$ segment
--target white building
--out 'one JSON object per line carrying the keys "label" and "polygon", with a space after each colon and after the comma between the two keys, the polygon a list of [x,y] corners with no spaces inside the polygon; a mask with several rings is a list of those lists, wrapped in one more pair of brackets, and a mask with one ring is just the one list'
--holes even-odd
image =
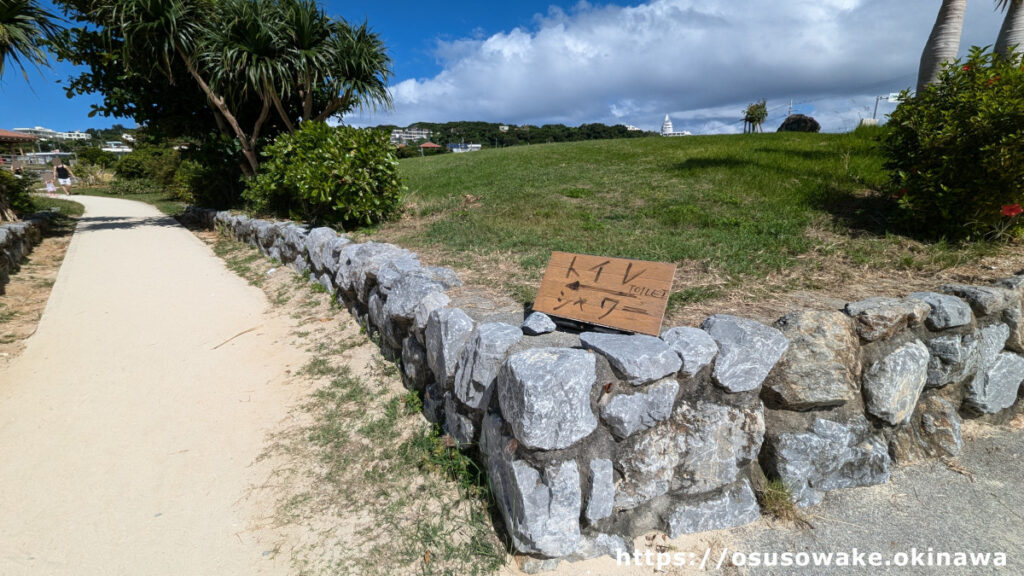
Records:
{"label": "white building", "polygon": [[450,143],[447,147],[454,153],[460,153],[482,151],[482,144]]}
{"label": "white building", "polygon": [[692,134],[688,131],[677,132],[673,130],[673,125],[668,115],[666,115],[662,126],[661,133],[662,137],[670,137],[689,136]]}
{"label": "white building", "polygon": [[60,132],[40,126],[32,128],[14,128],[13,131],[37,136],[41,140],[88,140],[92,137],[88,134],[80,131],[68,132]]}
{"label": "white building", "polygon": [[131,152],[134,150],[125,143],[120,141],[107,141],[101,149],[102,151],[117,154],[126,154]]}
{"label": "white building", "polygon": [[429,140],[431,136],[431,131],[426,129],[416,128],[408,127],[410,128],[398,129],[391,131],[390,142],[393,144],[406,144],[416,142],[422,140]]}

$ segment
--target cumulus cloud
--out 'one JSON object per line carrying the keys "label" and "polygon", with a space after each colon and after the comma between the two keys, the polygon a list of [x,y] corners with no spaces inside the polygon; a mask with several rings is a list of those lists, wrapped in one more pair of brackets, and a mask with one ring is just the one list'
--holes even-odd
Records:
{"label": "cumulus cloud", "polygon": [[[740,110],[748,103],[765,98],[772,112],[769,123],[780,122],[793,99],[799,112],[814,112],[826,130],[847,130],[873,108],[875,95],[910,87],[915,82],[918,60],[938,9],[938,2],[927,0],[654,0],[635,6],[595,6],[582,2],[568,12],[555,8],[535,17],[531,28],[516,28],[487,37],[438,42],[436,53],[443,70],[432,78],[408,78],[392,86],[396,110],[387,116],[352,118],[355,123],[393,123],[403,125],[418,121],[480,120],[524,124],[601,122],[632,124],[656,130],[667,112],[678,128],[703,133],[738,131]],[[988,3],[972,3],[963,45],[992,43],[998,30],[1000,17]]]}

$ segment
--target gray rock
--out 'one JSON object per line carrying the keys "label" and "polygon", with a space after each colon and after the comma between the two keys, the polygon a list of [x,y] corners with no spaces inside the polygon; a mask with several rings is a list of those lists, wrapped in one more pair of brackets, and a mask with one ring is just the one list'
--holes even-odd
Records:
{"label": "gray rock", "polygon": [[421,272],[420,277],[427,278],[423,272],[417,254],[410,253],[387,261],[379,267],[376,274],[377,286],[383,295],[390,295],[391,290],[400,279],[414,275],[418,272]]}
{"label": "gray rock", "polygon": [[929,362],[926,388],[938,388],[946,386],[952,383],[959,383],[976,374],[980,358],[979,336],[975,334],[960,335],[956,334],[947,334],[925,342],[931,356]]}
{"label": "gray rock", "polygon": [[454,271],[448,268],[442,267],[430,266],[423,269],[427,277],[448,289],[454,288],[462,286],[462,282]]}
{"label": "gray rock", "polygon": [[471,417],[460,413],[457,403],[451,393],[447,392],[444,397],[444,431],[456,441],[460,445],[468,445],[476,442],[477,438],[477,430],[476,425]]}
{"label": "gray rock", "polygon": [[454,383],[454,391],[457,398],[463,405],[475,410],[483,410],[489,404],[498,372],[510,348],[522,339],[523,333],[519,328],[504,323],[486,323],[478,326],[463,350],[459,362],[459,366]]}
{"label": "gray rock", "polygon": [[441,293],[444,289],[441,285],[431,280],[416,276],[410,275],[399,279],[393,284],[384,307],[384,312],[391,320],[405,325],[409,324],[414,320],[417,307],[425,298],[434,293]]}
{"label": "gray rock", "polygon": [[428,324],[431,313],[448,305],[451,301],[450,297],[443,293],[439,292],[433,292],[422,298],[415,309],[412,331],[421,344],[426,344],[425,331]]}
{"label": "gray rock", "polygon": [[591,523],[601,520],[610,516],[613,510],[615,490],[612,461],[607,459],[596,459],[590,461],[590,470],[591,488],[585,513],[586,520]]}
{"label": "gray rock", "polygon": [[353,289],[360,301],[365,301],[369,293],[377,284],[377,275],[380,269],[392,260],[405,259],[416,256],[412,252],[390,244],[380,244],[372,242],[368,242],[362,245],[366,248],[360,253],[359,264],[355,271],[355,278],[353,282]]}
{"label": "gray rock", "polygon": [[797,433],[783,433],[769,436],[766,440],[766,450],[761,462],[770,476],[781,478],[791,492],[797,505],[804,507],[817,504],[825,492],[843,488],[881,484],[889,480],[891,463],[886,444],[879,438],[871,434],[868,422],[861,417],[845,425],[824,419],[816,419],[812,431]]}
{"label": "gray rock", "polygon": [[343,247],[352,244],[351,240],[343,236],[335,236],[337,237],[324,242],[321,246],[320,254],[321,268],[324,273],[330,275],[333,282],[338,271],[339,261]]}
{"label": "gray rock", "polygon": [[859,355],[860,344],[854,321],[849,317],[837,311],[800,311],[783,316],[775,325],[791,343],[772,375],[765,384],[763,395],[783,409],[802,411],[841,406],[857,397],[861,367]]}
{"label": "gray rock", "polygon": [[1015,303],[1019,304],[1020,298],[1019,294],[1011,290],[1000,287],[985,287],[951,284],[946,284],[939,289],[943,292],[959,297],[966,301],[979,317],[1002,312]]}
{"label": "gray rock", "polygon": [[557,327],[553,320],[548,316],[540,312],[533,312],[525,319],[521,326],[522,331],[527,335],[534,336],[545,334],[555,331]]}
{"label": "gray rock", "polygon": [[521,558],[521,571],[526,574],[537,574],[556,570],[562,562],[579,562],[603,556],[620,557],[627,557],[632,558],[633,550],[632,544],[627,542],[622,536],[599,533],[594,536],[584,535],[580,537],[579,544],[576,551],[572,554],[561,558],[537,558],[528,556]]}
{"label": "gray rock", "polygon": [[439,383],[432,381],[426,385],[423,400],[423,413],[425,418],[432,424],[439,424],[443,423],[444,417],[444,391]]}
{"label": "gray rock", "polygon": [[305,245],[305,250],[308,255],[311,267],[314,272],[322,272],[324,269],[323,254],[323,246],[338,237],[337,232],[330,228],[324,227],[317,227],[309,231],[306,236]]}
{"label": "gray rock", "polygon": [[481,448],[487,464],[488,476],[497,506],[503,517],[514,547],[518,552],[549,557],[560,557],[574,553],[579,547],[581,536],[579,522],[582,500],[579,472],[574,461],[551,464],[539,471],[526,462],[516,459],[513,439],[504,432],[501,417],[492,413],[484,418],[481,440]]}
{"label": "gray rock", "polygon": [[587,332],[580,335],[580,339],[584,348],[594,350],[607,358],[612,366],[630,383],[637,386],[655,381],[678,372],[682,364],[678,354],[659,338],[645,335],[624,335]]}
{"label": "gray rock", "polygon": [[732,528],[752,523],[760,519],[760,509],[753,491],[749,483],[745,478],[738,482],[725,488],[719,493],[698,501],[687,501],[675,506],[668,517],[668,537],[674,539],[685,534]]}
{"label": "gray rock", "polygon": [[713,373],[713,379],[719,386],[732,393],[751,391],[757,389],[788,348],[789,342],[778,330],[755,321],[728,315],[714,315],[705,320],[701,328],[709,334],[718,345],[719,353]]}
{"label": "gray rock", "polygon": [[928,349],[918,340],[914,339],[882,357],[866,369],[863,378],[863,387],[866,411],[892,425],[902,424],[908,422],[927,380],[929,360]]}
{"label": "gray rock", "polygon": [[1010,407],[1016,402],[1024,377],[1024,358],[1012,352],[1002,352],[997,354],[993,362],[977,375],[967,387],[964,402],[965,408],[975,412],[986,414],[995,414]]}
{"label": "gray rock", "polygon": [[967,325],[973,320],[970,306],[962,300],[954,296],[932,292],[914,292],[908,297],[925,303],[930,306],[930,312],[926,320],[926,326],[932,330],[942,330]]}
{"label": "gray rock", "polygon": [[1009,337],[1005,345],[1007,349],[1020,353],[1024,353],[1024,312],[1020,306],[1016,305],[1007,308],[1002,315],[1002,320],[1008,327],[1010,331]]}
{"label": "gray rock", "polygon": [[629,438],[620,447],[617,456],[622,475],[616,486],[615,509],[620,510],[632,509],[672,490],[690,494],[706,493],[736,481],[741,470],[757,455],[763,441],[765,429],[763,413],[759,403],[756,409],[743,409],[700,401],[693,403],[682,401],[668,421]]}
{"label": "gray rock", "polygon": [[860,337],[866,342],[871,342],[891,337],[908,326],[913,326],[922,323],[930,312],[930,307],[915,299],[904,300],[893,298],[877,297],[847,304],[844,311],[857,322],[857,330]]}
{"label": "gray rock", "polygon": [[410,383],[413,389],[420,391],[424,390],[427,384],[433,380],[433,375],[428,368],[426,350],[414,337],[410,336],[403,341],[402,354],[402,368]]}
{"label": "gray rock", "polygon": [[890,453],[899,462],[909,462],[922,457],[957,457],[961,451],[963,444],[961,419],[956,410],[948,401],[935,393],[922,398],[909,426],[898,431],[890,441]]}
{"label": "gray rock", "polygon": [[567,448],[588,435],[597,427],[597,419],[591,410],[590,393],[596,381],[596,360],[593,355],[581,350],[552,348],[537,348],[511,355],[501,368],[498,379],[498,397],[502,413],[510,425],[516,438],[523,446],[534,449],[551,450]]}
{"label": "gray rock", "polygon": [[710,335],[698,328],[688,327],[675,327],[662,332],[661,337],[679,356],[682,362],[681,372],[684,376],[693,377],[701,370],[712,362],[718,353],[718,346]]}
{"label": "gray rock", "polygon": [[428,365],[437,380],[443,387],[447,387],[453,382],[457,372],[458,360],[466,343],[473,331],[474,322],[465,312],[456,308],[440,308],[430,314],[425,333],[425,347],[427,351]]}
{"label": "gray rock", "polygon": [[602,419],[616,436],[621,439],[640,431],[645,430],[670,417],[679,388],[678,382],[671,379],[665,379],[654,384],[637,394],[619,394],[611,397],[600,409]]}

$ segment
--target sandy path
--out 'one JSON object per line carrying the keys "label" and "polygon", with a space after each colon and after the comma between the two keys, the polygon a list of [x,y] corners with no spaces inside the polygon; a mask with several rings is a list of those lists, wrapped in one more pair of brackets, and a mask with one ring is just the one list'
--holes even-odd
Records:
{"label": "sandy path", "polygon": [[[249,487],[261,481],[265,470],[253,465],[268,432],[285,416],[292,394],[285,385],[286,370],[300,367],[303,355],[287,344],[287,322],[264,314],[268,306],[264,294],[227,270],[202,242],[148,205],[114,199],[78,197],[88,209],[74,237],[38,329],[19,358],[0,372],[0,574],[217,576],[285,573],[287,560],[269,554],[272,543],[258,541],[252,524],[268,507],[250,496]],[[221,345],[242,331],[255,329]]]}

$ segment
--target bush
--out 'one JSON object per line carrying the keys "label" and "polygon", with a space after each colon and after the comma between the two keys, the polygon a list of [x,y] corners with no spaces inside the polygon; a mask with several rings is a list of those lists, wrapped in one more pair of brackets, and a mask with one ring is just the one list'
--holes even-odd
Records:
{"label": "bush", "polygon": [[[0,210],[9,208],[17,214],[23,214],[33,211],[33,206],[30,195],[32,185],[39,182],[29,175],[20,178],[5,169],[0,169]],[[1,222],[4,216],[0,215]]]}
{"label": "bush", "polygon": [[149,179],[163,186],[172,186],[180,160],[178,152],[172,148],[166,147],[146,146],[138,148],[122,157],[117,163],[114,171],[118,177],[124,179]]}
{"label": "bush", "polygon": [[296,133],[282,135],[264,151],[266,159],[257,178],[250,182],[243,195],[257,212],[270,212],[315,223],[354,225],[371,225],[396,217],[400,210],[401,192],[394,149],[390,144],[388,135],[383,131],[357,129],[350,127],[330,127],[323,123],[307,122]]}
{"label": "bush", "polygon": [[76,155],[80,161],[107,169],[115,165],[118,160],[116,154],[104,151],[97,147],[88,147],[77,151]]}
{"label": "bush", "polygon": [[965,239],[1020,234],[1023,222],[1016,216],[1024,199],[1024,72],[1019,54],[1010,59],[1002,59],[983,49],[973,48],[966,62],[957,62],[946,67],[938,82],[912,98],[904,92],[904,100],[891,115],[888,132],[883,141],[888,158],[885,166],[891,171],[892,192],[898,200],[902,218],[911,226],[926,236]]}
{"label": "bush", "polygon": [[224,209],[235,207],[239,204],[244,186],[239,161],[238,145],[235,140],[219,135],[212,135],[200,143],[192,146],[181,152],[182,160],[174,176],[174,192],[176,197],[186,202],[209,208]]}
{"label": "bush", "polygon": [[125,196],[145,194],[159,194],[165,192],[165,188],[158,183],[145,178],[125,179],[118,178],[112,181],[110,185],[109,192],[115,195]]}

